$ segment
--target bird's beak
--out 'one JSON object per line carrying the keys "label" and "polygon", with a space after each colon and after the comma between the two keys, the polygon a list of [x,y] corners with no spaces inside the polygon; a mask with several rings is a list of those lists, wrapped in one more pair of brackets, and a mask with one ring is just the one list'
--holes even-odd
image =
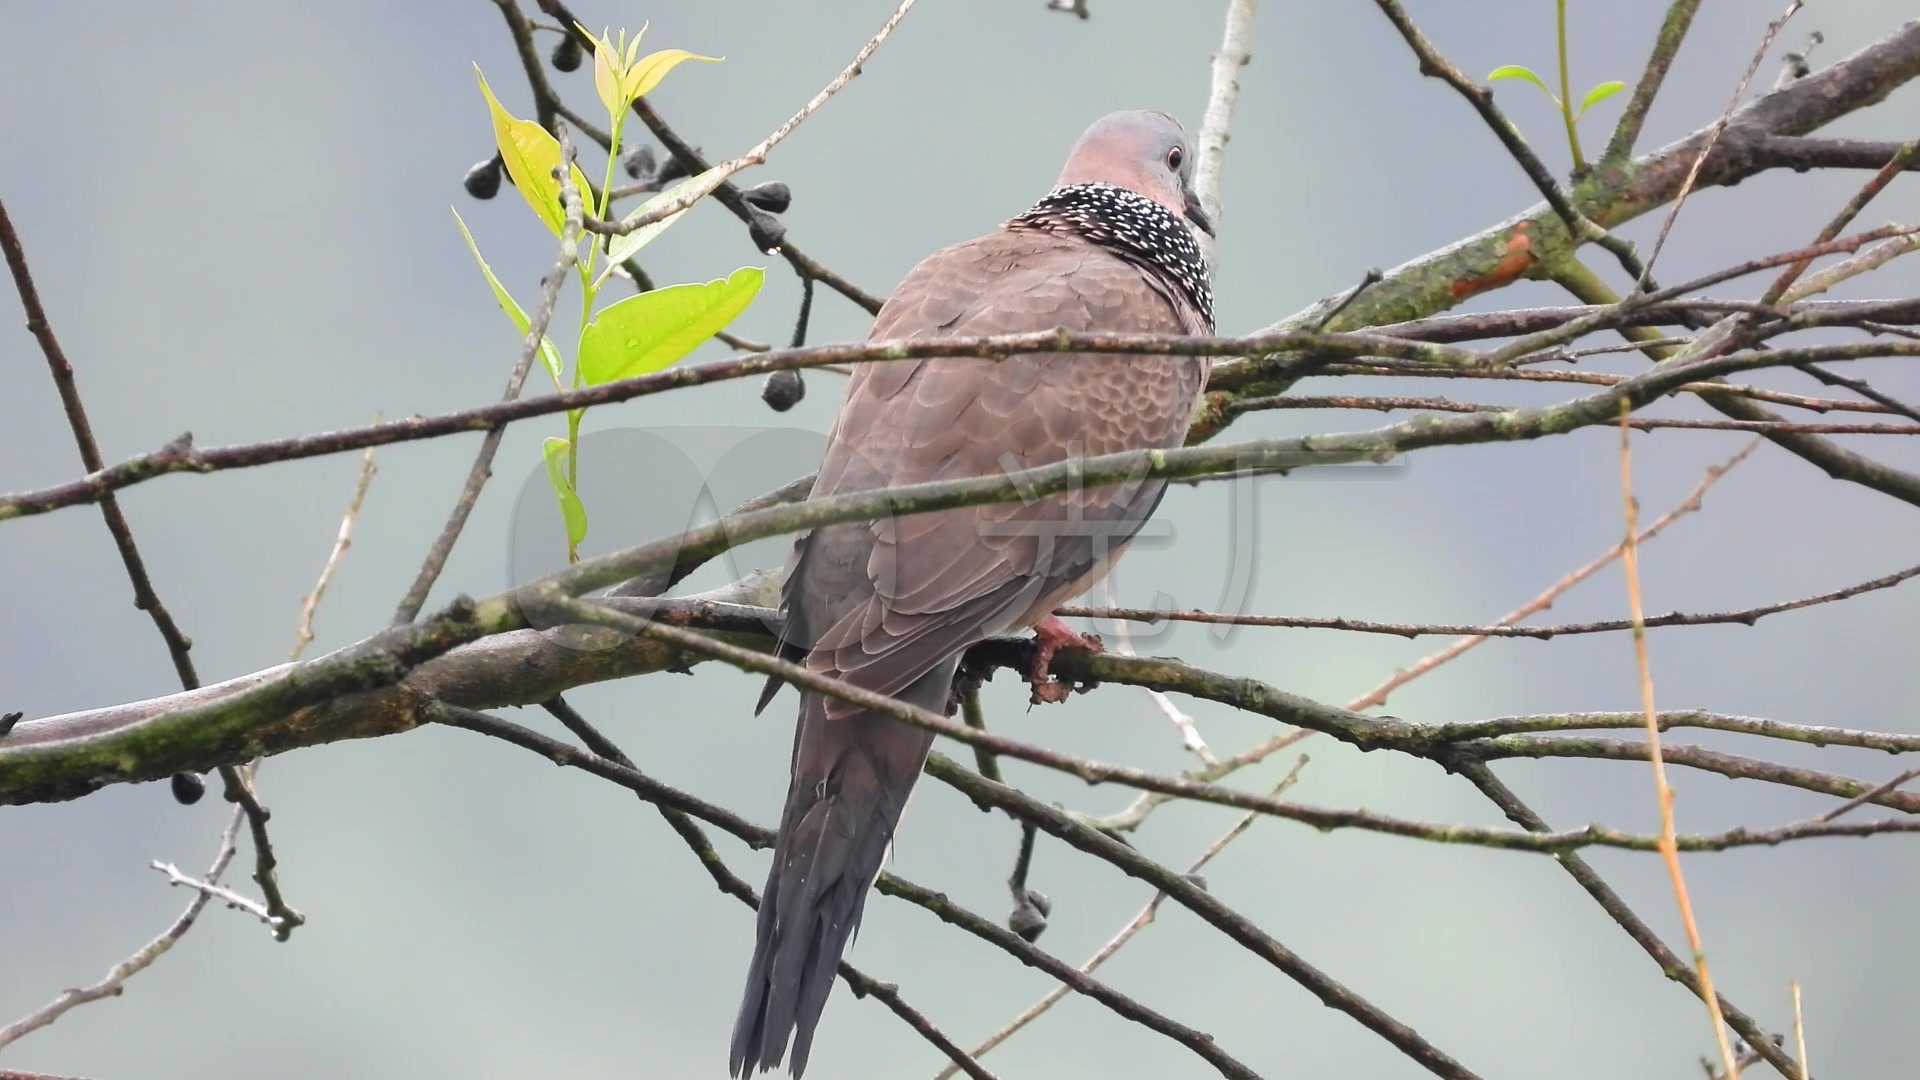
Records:
{"label": "bird's beak", "polygon": [[1189,187],[1183,187],[1185,217],[1195,226],[1210,237],[1214,236],[1214,224],[1202,206],[1195,192]]}

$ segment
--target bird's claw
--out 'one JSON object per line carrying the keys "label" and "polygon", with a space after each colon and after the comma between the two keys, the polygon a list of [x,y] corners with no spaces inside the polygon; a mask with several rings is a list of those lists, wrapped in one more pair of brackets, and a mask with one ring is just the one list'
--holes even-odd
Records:
{"label": "bird's claw", "polygon": [[1077,687],[1071,680],[1063,680],[1051,675],[1050,666],[1055,655],[1063,649],[1074,649],[1097,653],[1105,652],[1100,636],[1075,632],[1056,616],[1049,616],[1034,626],[1035,640],[1034,657],[1028,680],[1032,688],[1031,699],[1032,704],[1056,704],[1065,701]]}

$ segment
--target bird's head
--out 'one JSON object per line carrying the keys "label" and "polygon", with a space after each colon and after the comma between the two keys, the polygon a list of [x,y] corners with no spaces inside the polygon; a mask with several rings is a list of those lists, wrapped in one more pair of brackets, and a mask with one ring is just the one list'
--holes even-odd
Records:
{"label": "bird's head", "polygon": [[1057,182],[1058,187],[1095,183],[1111,184],[1130,190],[1158,203],[1211,237],[1214,231],[1212,221],[1202,207],[1192,187],[1196,156],[1181,125],[1169,115],[1155,111],[1135,110],[1111,113],[1092,124],[1077,141]]}

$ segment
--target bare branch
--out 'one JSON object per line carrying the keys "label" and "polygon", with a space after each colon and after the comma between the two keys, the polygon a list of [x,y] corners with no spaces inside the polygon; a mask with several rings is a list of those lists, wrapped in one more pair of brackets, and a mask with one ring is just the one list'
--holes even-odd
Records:
{"label": "bare branch", "polygon": [[264,905],[240,894],[212,880],[192,877],[183,873],[173,864],[155,860],[149,864],[154,869],[166,875],[170,885],[187,887],[204,895],[210,899],[219,900],[230,908],[246,912],[277,932],[281,922],[280,918],[270,913]]}
{"label": "bare branch", "polygon": [[[1579,854],[1570,852],[1557,857],[1556,861],[1655,962],[1668,978],[1678,982],[1698,997],[1702,997],[1701,985],[1691,966],[1682,961]],[[1468,779],[1513,822],[1535,832],[1549,832],[1549,825],[1483,764],[1469,760],[1459,762],[1457,771]],[[1747,1044],[1790,1080],[1798,1075],[1794,1061],[1778,1048],[1753,1018],[1722,996],[1716,996],[1719,1010],[1727,1025],[1733,1028]]]}
{"label": "bare branch", "polygon": [[[48,364],[84,467],[91,474],[106,467],[79,392],[75,373],[53,329],[34,282],[22,244],[4,204],[0,200],[0,251],[8,265],[27,318],[27,330],[34,336]],[[132,534],[130,524],[115,499],[106,494],[97,501],[133,588],[135,607],[147,613],[164,640],[182,686],[189,691],[200,684],[190,653],[191,644],[155,591]]]}
{"label": "bare branch", "polygon": [[[538,354],[567,273],[578,261],[583,215],[583,196],[572,182],[573,151],[563,124],[551,122],[561,146],[562,167],[558,171],[559,194],[564,218],[556,260],[542,281],[541,289],[502,398],[506,403],[518,399]],[[492,476],[492,464],[506,430],[503,423],[488,427],[448,519],[391,619],[394,624],[409,623],[416,619],[464,528],[484,484]]]}
{"label": "bare branch", "polygon": [[313,622],[318,608],[352,541],[353,529],[373,478],[377,471],[372,447],[363,453],[362,466],[348,505],[341,518],[333,544],[313,587],[303,599],[294,644],[289,653],[289,662],[298,660],[313,639]]}
{"label": "bare branch", "polygon": [[[1637,290],[1644,291],[1650,287],[1650,272],[1659,255],[1678,215],[1699,179],[1703,167],[1721,136],[1733,119],[1748,86],[1780,29],[1803,5],[1803,0],[1791,0],[1783,14],[1770,23],[1750,63],[1721,116],[1709,130],[1704,145],[1692,163],[1674,198],[1653,243],[1645,270],[1635,275],[1638,280]],[[1731,1063],[1731,1055],[1723,1055]],[[1738,1080],[1736,1075],[1728,1080]]]}
{"label": "bare branch", "polygon": [[800,109],[759,143],[741,155],[717,166],[710,176],[693,185],[687,192],[629,220],[613,223],[588,217],[584,225],[591,232],[611,236],[624,235],[682,212],[710,194],[743,169],[765,163],[772,149],[861,72],[864,65],[910,11],[918,0],[901,0],[895,10],[842,71]]}
{"label": "bare branch", "polygon": [[1204,624],[1337,630],[1412,638],[1425,635],[1460,635],[1548,640],[1562,636],[1626,631],[1638,625],[1644,628],[1725,624],[1752,625],[1765,616],[1836,602],[1895,586],[1920,575],[1920,564],[1893,573],[1828,592],[1738,611],[1696,614],[1673,612],[1640,620],[1622,619],[1540,626],[1389,623],[1333,617],[1239,615],[1195,610],[1170,610],[1118,607],[1062,607],[1055,612],[1060,616],[1147,622],[1187,622]]}
{"label": "bare branch", "polygon": [[[707,822],[758,849],[773,846],[774,832],[746,822],[730,811],[671,788],[597,750],[592,755],[526,728],[480,712],[443,706],[433,709],[434,721],[498,738],[535,752],[562,766],[578,768],[626,788],[659,807],[723,892],[757,906],[755,890],[727,868],[692,818]],[[1182,1025],[1093,979],[1014,934],[957,905],[942,894],[884,872],[875,885],[882,894],[904,899],[1008,953],[1023,963],[1068,981],[1076,991],[1100,1002],[1118,1015],[1169,1037],[1192,1050],[1232,1080],[1260,1080],[1253,1071],[1217,1047],[1212,1037]],[[591,739],[584,734],[592,728],[576,718],[566,724],[592,746],[619,751],[596,732]],[[965,1061],[965,1052],[945,1042],[939,1044],[955,1062]],[[842,961],[839,973],[867,979]],[[848,980],[858,993],[865,985]]]}
{"label": "bare branch", "polygon": [[1239,93],[1239,70],[1249,64],[1253,21],[1259,0],[1228,0],[1221,46],[1211,59],[1209,96],[1196,141],[1198,157],[1194,175],[1194,188],[1206,213],[1218,224],[1222,217],[1221,180],[1225,150],[1230,138],[1230,123]]}
{"label": "bare branch", "polygon": [[1406,13],[1398,0],[1375,0],[1377,4],[1416,55],[1423,75],[1441,79],[1468,101],[1523,170],[1578,243],[1593,242],[1613,253],[1632,276],[1643,277],[1646,272],[1630,242],[1612,235],[1582,212],[1514,125],[1494,103],[1492,90],[1468,78],[1459,68],[1443,56]]}
{"label": "bare branch", "polygon": [[[0,1049],[51,1023],[77,1006],[121,994],[126,981],[155,962],[189,931],[209,902],[209,893],[198,892],[183,911],[163,932],[125,960],[114,966],[102,980],[87,987],[67,990],[47,1005],[0,1030]],[[216,855],[202,881],[216,883],[235,855],[241,816],[237,811],[230,819],[221,837]]]}
{"label": "bare branch", "polygon": [[1675,0],[1670,6],[1657,36],[1654,49],[1600,160],[1601,168],[1614,167],[1626,161],[1632,153],[1648,113],[1700,6],[1700,0]]}
{"label": "bare branch", "polygon": [[[1154,921],[1155,915],[1167,897],[1165,892],[1157,891],[1129,923],[1120,930],[1077,969],[1080,975],[1090,975]],[[971,1050],[975,1057],[983,1056],[1041,1016],[1073,989],[1072,983],[1064,981]],[[1190,880],[1227,846],[1247,831],[1261,815],[1249,811],[1240,817],[1225,833],[1210,844],[1182,873]],[[1268,794],[1277,799],[1290,788],[1309,759],[1303,754]],[[951,1064],[935,1076],[934,1080],[949,1080],[957,1070]]]}

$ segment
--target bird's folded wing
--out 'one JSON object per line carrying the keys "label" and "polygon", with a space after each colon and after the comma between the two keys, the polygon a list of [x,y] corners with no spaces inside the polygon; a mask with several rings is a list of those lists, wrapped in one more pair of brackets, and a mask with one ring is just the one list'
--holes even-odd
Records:
{"label": "bird's folded wing", "polygon": [[[1135,534],[1160,500],[1162,481],[1137,480],[1122,484],[816,530],[799,542],[784,590],[790,648],[809,651],[813,666],[881,693],[895,693],[953,652],[985,636],[1006,631],[1038,601],[1083,578]],[[1204,360],[1117,354],[1032,353],[998,359],[963,357],[862,364],[853,375],[814,489],[815,497],[946,479],[993,475],[1117,451],[1178,445],[1206,372]],[[874,340],[983,335],[1061,328],[1078,332],[1198,333],[1198,317],[1138,267],[1099,247],[1040,234],[1001,232],[939,252],[918,266],[886,304],[869,337]]]}

